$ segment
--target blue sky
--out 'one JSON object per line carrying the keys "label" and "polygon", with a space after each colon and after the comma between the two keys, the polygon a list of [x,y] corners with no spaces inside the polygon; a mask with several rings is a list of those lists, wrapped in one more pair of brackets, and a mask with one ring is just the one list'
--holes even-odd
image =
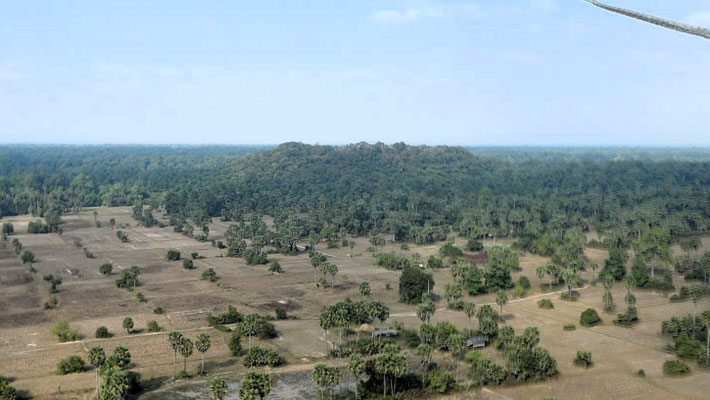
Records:
{"label": "blue sky", "polygon": [[[381,0],[243,1],[44,1],[40,2],[0,0],[0,142],[77,143],[221,143],[254,144],[294,141],[328,144],[383,141],[421,144],[512,145],[710,145],[710,41],[670,31],[603,11],[580,0],[390,1]],[[710,27],[710,0],[607,0],[611,4]]]}

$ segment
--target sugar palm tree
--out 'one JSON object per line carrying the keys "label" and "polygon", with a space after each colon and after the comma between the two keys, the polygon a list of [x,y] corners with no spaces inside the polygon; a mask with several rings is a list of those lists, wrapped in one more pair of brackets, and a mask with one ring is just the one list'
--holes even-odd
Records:
{"label": "sugar palm tree", "polygon": [[202,332],[197,335],[197,338],[195,342],[195,346],[197,350],[201,353],[201,374],[204,375],[204,354],[211,346],[210,336],[206,332]]}
{"label": "sugar palm tree", "polygon": [[220,377],[214,377],[210,382],[208,390],[208,394],[215,400],[221,400],[225,398],[228,393],[228,388],[226,383],[224,379]]}
{"label": "sugar palm tree", "polygon": [[188,357],[192,355],[194,348],[193,341],[188,338],[183,338],[178,349],[180,353],[184,360],[184,364],[183,373],[186,373],[186,361]]}
{"label": "sugar palm tree", "polygon": [[88,360],[90,364],[94,367],[96,376],[97,396],[98,396],[100,391],[99,368],[104,364],[106,360],[106,356],[104,351],[102,347],[98,346],[91,348],[88,354]]}
{"label": "sugar palm tree", "polygon": [[173,331],[168,334],[168,339],[170,346],[174,352],[174,361],[173,380],[177,379],[176,378],[176,362],[177,352],[179,347],[182,342],[183,336],[180,332]]}

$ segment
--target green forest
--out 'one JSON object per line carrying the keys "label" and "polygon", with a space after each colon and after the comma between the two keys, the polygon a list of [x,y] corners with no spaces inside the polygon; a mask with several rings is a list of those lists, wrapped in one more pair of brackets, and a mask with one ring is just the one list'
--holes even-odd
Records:
{"label": "green forest", "polygon": [[660,228],[675,239],[707,233],[710,214],[710,151],[704,149],[564,148],[480,148],[412,146],[401,143],[391,145],[358,143],[344,146],[330,146],[287,143],[276,146],[43,146],[19,145],[0,147],[0,215],[32,214],[54,222],[60,214],[76,212],[86,206],[148,206],[163,209],[179,220],[219,218],[231,221],[243,221],[253,214],[274,216],[277,227],[290,226],[293,234],[303,237],[326,228],[355,235],[387,234],[391,240],[424,243],[442,239],[452,232],[472,238],[499,237],[519,237],[521,246],[534,251],[548,240],[560,241],[569,228],[598,231],[611,243],[622,247],[652,228]]}

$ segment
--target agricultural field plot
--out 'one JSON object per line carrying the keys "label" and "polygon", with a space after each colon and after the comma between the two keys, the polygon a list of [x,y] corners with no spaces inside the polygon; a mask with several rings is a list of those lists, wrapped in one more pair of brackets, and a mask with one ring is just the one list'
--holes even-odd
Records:
{"label": "agricultural field plot", "polygon": [[[203,398],[202,382],[169,384],[174,358],[166,340],[167,331],[179,330],[193,339],[200,330],[210,333],[213,345],[206,355],[206,368],[235,382],[244,371],[239,359],[229,356],[227,345],[229,334],[207,327],[206,315],[224,311],[230,303],[240,311],[272,315],[277,307],[285,308],[294,319],[274,321],[280,337],[265,342],[255,339],[255,343],[274,348],[287,359],[288,366],[277,370],[281,384],[275,387],[274,398],[288,398],[295,393],[308,397],[314,393],[304,371],[323,358],[327,345],[316,316],[323,306],[345,298],[360,299],[359,282],[370,281],[373,299],[385,302],[391,309],[389,324],[398,321],[417,329],[420,323],[412,306],[398,302],[398,272],[374,266],[367,238],[355,238],[355,249],[318,247],[339,268],[334,288],[316,288],[314,270],[305,254],[290,256],[271,254],[269,260],[279,262],[285,272],[273,275],[265,265],[247,266],[243,259],[222,257],[225,251],[174,232],[171,227],[138,228],[128,208],[96,208],[63,217],[63,234],[28,235],[25,227],[30,218],[25,216],[2,219],[16,223],[16,238],[36,255],[35,273],[20,262],[10,246],[0,253],[0,374],[14,378],[13,385],[38,399],[63,398],[89,399],[94,389],[93,371],[65,376],[55,375],[56,361],[73,354],[84,355],[94,345],[102,345],[108,352],[120,344],[127,346],[133,356],[134,370],[141,373],[149,387],[161,390],[145,397],[149,399],[161,398],[159,393],[183,393],[184,398]],[[531,399],[550,395],[562,398],[595,399],[601,398],[708,399],[710,373],[696,367],[688,378],[667,378],[661,371],[662,362],[676,357],[666,349],[669,340],[660,334],[660,322],[674,315],[692,313],[692,302],[670,303],[666,293],[637,290],[640,323],[628,329],[612,324],[615,314],[601,313],[602,286],[589,284],[592,271],[582,273],[586,283],[576,290],[582,295],[576,303],[559,300],[560,286],[547,293],[539,290],[548,280],[536,277],[535,268],[549,261],[545,256],[521,255],[520,270],[513,273],[513,280],[525,275],[532,283],[534,291],[524,298],[510,300],[504,309],[504,321],[520,332],[527,326],[539,326],[542,345],[557,359],[560,375],[544,383],[496,387],[450,396],[463,399]],[[453,279],[448,269],[433,270],[437,311],[431,322],[450,321],[463,328],[470,324],[464,313],[447,309],[443,290]],[[141,269],[139,291],[148,299],[143,304],[126,290],[116,288],[114,282],[120,272],[134,265]],[[49,332],[59,320],[67,321],[84,336],[79,342],[61,343]],[[417,253],[424,261],[442,245],[413,246],[404,251],[398,243],[388,243],[382,251],[409,256]],[[56,310],[43,310],[50,286],[41,278],[48,273],[62,278]],[[194,260],[195,270],[183,269],[181,262],[165,260],[167,250],[176,248],[185,258],[195,251],[206,258]],[[579,314],[589,306],[599,310],[604,324],[591,328],[579,327]],[[578,349],[593,352],[595,364],[591,369],[576,368],[571,361]],[[230,223],[214,220],[210,236],[220,241]],[[587,248],[586,257],[602,266],[607,252]],[[199,278],[206,267],[215,269],[220,285]],[[494,302],[495,294],[464,298],[479,305]],[[94,330],[105,325],[114,336],[108,339],[94,339]],[[120,324],[127,315],[135,320],[135,332],[128,334]],[[553,310],[540,310],[536,302],[546,296],[556,304]],[[113,263],[114,273],[105,277],[98,272],[99,264]],[[617,284],[612,291],[618,305],[623,301],[624,289]],[[162,327],[162,332],[148,332],[145,325],[153,319]],[[193,372],[199,363],[199,355],[192,355],[186,368]],[[435,358],[450,368],[449,355],[437,354]],[[130,240],[122,244],[115,235],[120,228]],[[498,351],[488,348],[485,355],[501,360]],[[562,331],[563,324],[578,324],[576,331]],[[708,309],[710,303],[703,299],[697,309]],[[636,377],[638,369],[645,369],[646,378]],[[685,284],[680,276],[675,277],[677,287]],[[702,248],[710,248],[710,240],[704,238]],[[161,307],[165,314],[154,314],[154,308]],[[102,228],[96,228],[94,210]],[[96,258],[86,258],[85,248]],[[107,221],[115,218],[115,227]]]}

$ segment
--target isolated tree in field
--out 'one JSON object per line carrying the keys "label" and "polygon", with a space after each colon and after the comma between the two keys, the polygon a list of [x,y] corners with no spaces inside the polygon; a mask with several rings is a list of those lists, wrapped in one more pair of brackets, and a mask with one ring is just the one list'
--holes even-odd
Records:
{"label": "isolated tree in field", "polygon": [[99,369],[103,366],[106,361],[106,355],[103,348],[99,346],[97,346],[90,349],[88,353],[88,359],[89,363],[95,370],[97,390],[97,396],[99,395],[100,391]]}
{"label": "isolated tree in field", "polygon": [[416,314],[419,319],[424,323],[429,323],[436,310],[435,303],[431,300],[429,296],[423,294],[423,300],[416,308]]}
{"label": "isolated tree in field", "polygon": [[501,322],[503,319],[503,309],[504,305],[506,305],[508,301],[507,293],[503,290],[499,290],[496,295],[496,303],[500,308],[500,314]]}
{"label": "isolated tree in field", "polygon": [[337,265],[330,263],[327,264],[327,273],[331,275],[331,286],[334,291],[335,287],[335,277],[338,272],[338,268]]}
{"label": "isolated tree in field", "polygon": [[355,389],[356,399],[360,399],[359,392],[359,384],[361,377],[366,373],[367,367],[367,363],[363,357],[360,353],[354,353],[349,356],[348,362],[348,369],[351,374],[355,377]]}
{"label": "isolated tree in field", "polygon": [[270,393],[272,388],[272,382],[270,376],[265,372],[248,371],[241,382],[239,394],[240,400],[251,400],[262,399]]}
{"label": "isolated tree in field", "polygon": [[125,317],[122,324],[123,329],[126,329],[127,333],[130,334],[131,330],[134,326],[134,323],[131,317]]}
{"label": "isolated tree in field", "polygon": [[693,321],[696,322],[697,309],[697,305],[698,301],[702,298],[704,291],[701,285],[692,285],[690,288],[690,295],[692,302],[693,300],[694,308]]}
{"label": "isolated tree in field", "polygon": [[176,373],[176,367],[177,353],[179,349],[183,339],[183,335],[179,332],[175,331],[171,331],[168,335],[168,340],[171,348],[174,352],[174,363],[173,380],[175,380],[177,376]]}
{"label": "isolated tree in field", "polygon": [[223,400],[228,393],[228,387],[223,377],[215,377],[210,381],[208,389],[208,393],[213,400]]}
{"label": "isolated tree in field", "polygon": [[13,224],[9,222],[5,222],[2,226],[2,234],[6,236],[5,237],[13,234],[14,232],[14,226]]}
{"label": "isolated tree in field", "polygon": [[184,364],[183,373],[185,374],[187,373],[186,366],[186,362],[187,358],[193,354],[194,349],[194,345],[191,339],[187,338],[183,338],[178,349],[179,353],[180,353],[184,360]]}
{"label": "isolated tree in field", "polygon": [[400,300],[401,300],[407,303],[413,303],[417,302],[421,299],[423,294],[428,292],[428,290],[434,286],[434,281],[431,274],[423,271],[419,267],[407,266],[402,272],[399,282],[399,290]]}
{"label": "isolated tree in field", "polygon": [[201,375],[204,375],[204,354],[211,346],[211,342],[210,337],[206,332],[202,332],[197,335],[197,338],[195,342],[195,346],[197,350],[201,353]]}
{"label": "isolated tree in field", "polygon": [[102,264],[99,268],[99,272],[103,275],[110,275],[112,272],[113,268],[111,263],[104,263],[106,264]]}
{"label": "isolated tree in field", "polygon": [[14,238],[12,242],[13,248],[16,255],[19,255],[23,247],[22,243],[16,238]]}
{"label": "isolated tree in field", "polygon": [[30,251],[27,250],[23,252],[21,256],[21,260],[23,264],[28,264],[32,265],[34,263],[35,259],[35,258],[34,254]]}
{"label": "isolated tree in field", "polygon": [[475,310],[476,304],[472,302],[466,302],[463,307],[463,311],[466,316],[467,316],[468,320],[468,325],[469,331],[471,328],[471,320],[475,315]]}
{"label": "isolated tree in field", "polygon": [[366,297],[370,295],[371,291],[370,285],[369,282],[365,281],[360,284],[359,288],[361,295]]}

